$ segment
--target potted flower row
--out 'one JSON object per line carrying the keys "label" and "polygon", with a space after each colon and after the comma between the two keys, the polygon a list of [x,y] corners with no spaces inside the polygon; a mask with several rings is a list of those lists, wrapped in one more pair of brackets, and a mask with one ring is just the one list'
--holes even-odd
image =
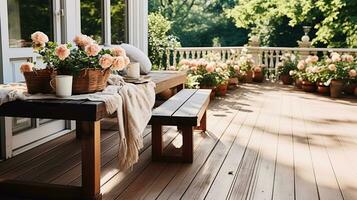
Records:
{"label": "potted flower row", "polygon": [[210,89],[212,90],[211,97],[218,96],[222,96],[226,95],[227,90],[229,81],[229,69],[227,64],[222,62],[215,61],[211,61],[208,59],[182,59],[179,64],[179,70],[184,71],[187,73],[188,80],[186,86],[190,88],[195,88]]}
{"label": "potted flower row", "polygon": [[344,89],[346,93],[352,94],[353,93],[357,94],[356,84],[357,82],[357,64],[353,56],[346,54],[341,55],[337,53],[333,52],[329,56],[324,58],[320,60],[317,56],[309,56],[304,60],[300,60],[297,65],[296,69],[289,72],[291,76],[293,76],[296,81],[296,86],[299,87],[300,80],[302,89],[308,92],[314,92],[316,91],[322,94],[328,95],[329,94],[335,98],[340,97]]}
{"label": "potted flower row", "polygon": [[71,43],[63,44],[59,44],[49,41],[48,36],[43,33],[38,31],[31,35],[34,52],[41,56],[44,64],[46,64],[46,69],[41,69],[36,67],[36,63],[25,63],[21,65],[20,70],[24,74],[29,93],[47,93],[51,92],[50,81],[52,79],[57,75],[67,75],[73,77],[73,85],[72,83],[73,94],[89,93],[103,90],[106,86],[107,80],[112,70],[123,70],[130,62],[124,49],[120,47],[116,47],[111,49],[104,49],[97,44],[93,39],[85,35],[79,35],[74,38],[75,47]]}

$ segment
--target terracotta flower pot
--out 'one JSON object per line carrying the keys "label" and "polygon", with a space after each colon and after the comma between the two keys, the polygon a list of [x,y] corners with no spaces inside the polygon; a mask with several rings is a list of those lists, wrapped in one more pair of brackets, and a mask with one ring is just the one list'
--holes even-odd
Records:
{"label": "terracotta flower pot", "polygon": [[256,82],[260,83],[263,82],[264,78],[264,75],[262,71],[259,72],[255,71],[253,73],[253,81]]}
{"label": "terracotta flower pot", "polygon": [[330,88],[329,86],[325,86],[323,82],[318,82],[317,87],[317,92],[320,94],[325,95],[329,95],[330,93]]}
{"label": "terracotta flower pot", "polygon": [[357,86],[354,91],[354,95],[357,96]]}
{"label": "terracotta flower pot", "polygon": [[226,83],[224,84],[218,85],[216,89],[216,96],[225,96],[227,92],[228,83]]}
{"label": "terracotta flower pot", "polygon": [[354,95],[354,91],[357,86],[357,83],[348,83],[350,84],[346,84],[345,88],[344,86],[344,91],[345,93],[350,95]]}
{"label": "terracotta flower pot", "polygon": [[216,95],[215,92],[216,94],[216,88],[217,87],[213,86],[200,85],[200,89],[211,89],[210,99],[213,100]]}
{"label": "terracotta flower pot", "polygon": [[253,81],[253,71],[247,71],[245,75],[244,76],[244,82],[247,83],[252,83]]}
{"label": "terracotta flower pot", "polygon": [[285,85],[291,85],[293,82],[293,80],[291,76],[289,75],[280,75],[280,79],[283,83]]}
{"label": "terracotta flower pot", "polygon": [[302,80],[300,79],[296,79],[295,82],[295,87],[299,89],[302,89]]}
{"label": "terracotta flower pot", "polygon": [[331,81],[330,90],[330,96],[333,98],[337,98],[341,96],[342,94],[344,82],[341,80],[333,80]]}
{"label": "terracotta flower pot", "polygon": [[302,89],[306,92],[315,92],[317,88],[316,84],[309,81],[302,81]]}

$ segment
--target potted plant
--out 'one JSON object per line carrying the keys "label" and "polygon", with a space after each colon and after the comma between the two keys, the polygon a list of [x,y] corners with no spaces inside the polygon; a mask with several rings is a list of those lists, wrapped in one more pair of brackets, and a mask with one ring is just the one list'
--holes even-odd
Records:
{"label": "potted plant", "polygon": [[329,73],[329,69],[325,66],[327,65],[323,65],[320,67],[320,71],[317,75],[317,92],[320,94],[325,95],[329,95],[330,93],[330,87],[327,83],[330,77]]}
{"label": "potted plant", "polygon": [[55,43],[49,41],[48,36],[42,32],[38,31],[31,35],[33,51],[41,55],[44,63],[47,64],[45,68],[36,67],[36,63],[30,62],[22,63],[20,67],[21,74],[23,73],[26,83],[27,89],[29,94],[42,93],[52,93],[53,91],[52,86],[51,88],[50,83],[51,79],[56,75],[56,73],[53,62],[54,63],[56,59],[54,55],[54,51]]}
{"label": "potted plant", "polygon": [[304,73],[302,73],[302,89],[306,92],[315,92],[317,88],[316,84],[317,82],[319,69],[317,66],[311,67],[313,66],[310,66],[306,68]]}
{"label": "potted plant", "polygon": [[234,63],[233,61],[229,61],[227,62],[228,68],[229,78],[228,82],[228,86],[233,86],[228,88],[231,88],[237,86],[239,81],[238,82],[238,78],[239,66],[235,64]]}
{"label": "potted plant", "polygon": [[219,96],[225,96],[227,92],[228,86],[229,76],[229,72],[227,64],[223,63],[218,63],[216,70],[215,68],[217,82],[217,86],[216,95]]}
{"label": "potted plant", "polygon": [[351,66],[348,72],[348,76],[349,76],[346,82],[345,92],[350,95],[353,95],[355,90],[357,87],[357,63],[355,62],[356,63],[351,63]]}
{"label": "potted plant", "polygon": [[253,69],[255,62],[252,55],[247,53],[249,51],[245,48],[242,50],[237,62],[240,70],[240,75],[242,76],[242,80],[246,83],[252,83],[253,81]]}
{"label": "potted plant", "polygon": [[204,59],[195,60],[193,59],[191,60],[184,60],[180,61],[179,66],[179,70],[184,71],[185,71],[188,76],[197,83],[197,87],[204,89],[210,89],[212,90],[211,95],[211,99],[213,99],[215,95],[216,89],[218,82],[216,69],[217,65],[216,62],[209,62]]}
{"label": "potted plant", "polygon": [[330,78],[328,82],[329,84],[330,82],[330,94],[332,98],[337,98],[341,96],[342,94],[343,89],[345,80],[348,76],[349,63],[353,61],[353,57],[349,56],[346,59],[346,56],[341,57],[341,55],[337,53],[333,52],[327,60],[326,62],[329,63],[328,68],[330,71]]}
{"label": "potted plant", "polygon": [[280,58],[281,62],[279,62],[277,66],[278,68],[278,74],[280,79],[283,83],[285,85],[289,85],[293,83],[293,79],[291,75],[290,76],[290,71],[298,69],[297,68],[297,57],[293,54],[286,53]]}
{"label": "potted plant", "polygon": [[262,67],[260,66],[255,66],[253,69],[253,81],[255,82],[262,83],[264,79],[264,71]]}

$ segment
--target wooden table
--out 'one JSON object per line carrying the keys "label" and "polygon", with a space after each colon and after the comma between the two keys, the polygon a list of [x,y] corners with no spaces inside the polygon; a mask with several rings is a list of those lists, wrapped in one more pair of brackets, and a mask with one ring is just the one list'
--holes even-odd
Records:
{"label": "wooden table", "polygon": [[[84,199],[89,200],[96,199],[101,199],[100,184],[100,120],[108,116],[103,102],[97,102],[85,100],[28,100],[24,101],[16,101],[3,104],[0,108],[0,116],[13,117],[38,118],[72,120],[76,121],[76,129],[77,138],[81,139],[82,161],[82,187],[49,184],[18,181],[12,180],[0,180],[0,194],[17,195],[34,198],[55,199]],[[160,71],[156,72],[151,72],[149,75],[156,84],[156,93],[159,93],[167,89],[172,88],[182,89],[186,80],[185,74],[180,72]]]}

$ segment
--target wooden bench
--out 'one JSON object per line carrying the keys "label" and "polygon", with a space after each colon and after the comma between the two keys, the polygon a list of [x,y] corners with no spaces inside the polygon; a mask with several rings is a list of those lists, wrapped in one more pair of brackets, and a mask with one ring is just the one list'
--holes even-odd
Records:
{"label": "wooden bench", "polygon": [[[210,99],[211,90],[201,89],[183,89],[160,106],[154,109],[150,123],[152,126],[152,157],[154,161],[158,161],[169,160],[186,162],[191,163],[193,162],[193,129],[198,126],[202,131],[206,131],[206,112]],[[164,125],[177,126],[182,132],[183,139],[182,156],[178,157],[167,156],[163,156],[162,131],[162,126]]]}

